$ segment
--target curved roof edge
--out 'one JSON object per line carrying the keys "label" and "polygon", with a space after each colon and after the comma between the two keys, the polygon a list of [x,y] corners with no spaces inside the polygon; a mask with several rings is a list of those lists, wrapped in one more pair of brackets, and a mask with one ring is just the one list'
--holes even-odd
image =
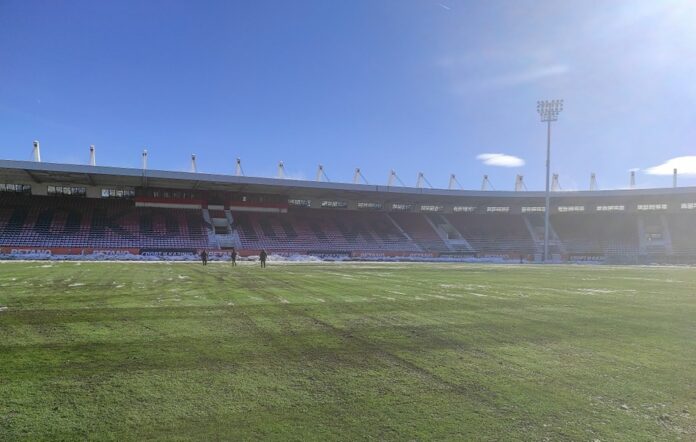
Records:
{"label": "curved roof edge", "polygon": [[[213,185],[247,186],[290,189],[297,190],[315,190],[369,193],[382,193],[396,195],[426,195],[448,197],[478,197],[535,198],[544,197],[545,191],[506,191],[456,190],[361,184],[357,184],[257,177],[170,171],[150,169],[146,170],[130,168],[9,160],[0,160],[0,177],[21,171],[30,176],[37,174],[50,176],[55,175],[57,182],[67,182],[65,175],[83,175],[91,181],[95,177],[99,177],[108,183],[110,177],[122,181],[127,180],[131,186],[139,186],[143,179],[154,180],[165,185],[168,181],[179,186],[188,184],[204,191],[207,183]],[[601,197],[624,196],[675,195],[696,193],[696,187],[678,187],[670,188],[630,189],[582,191],[559,191],[551,193],[552,197]]]}

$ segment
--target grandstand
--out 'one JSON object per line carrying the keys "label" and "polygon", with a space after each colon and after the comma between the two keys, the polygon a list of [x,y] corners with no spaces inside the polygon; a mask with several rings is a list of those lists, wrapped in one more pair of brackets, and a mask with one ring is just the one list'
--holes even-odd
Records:
{"label": "grandstand", "polygon": [[[234,247],[243,255],[256,255],[262,248],[274,254],[304,254],[352,259],[456,259],[491,258],[540,260],[543,247],[544,193],[533,191],[483,191],[449,190],[261,178],[164,171],[2,160],[0,164],[0,255],[39,253],[58,255],[110,254],[153,255],[190,255],[205,250],[222,253]],[[692,235],[696,208],[696,188],[594,190],[552,192],[550,218],[550,252],[556,261],[597,261],[631,263],[696,261],[696,243]]]}

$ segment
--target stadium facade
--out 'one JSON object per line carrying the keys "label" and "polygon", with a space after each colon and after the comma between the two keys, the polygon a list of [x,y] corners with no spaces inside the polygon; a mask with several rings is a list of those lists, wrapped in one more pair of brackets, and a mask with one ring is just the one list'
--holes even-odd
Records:
{"label": "stadium facade", "polygon": [[[544,215],[544,192],[531,191],[467,191],[276,179],[138,169],[0,160],[0,255],[76,255],[191,256],[205,249],[214,256],[235,248],[242,255],[256,255],[262,248],[273,254],[303,254],[329,258],[354,259],[478,259],[540,260],[543,249]],[[696,263],[696,187],[552,192],[550,214],[550,251],[555,261],[589,261],[627,263]]]}

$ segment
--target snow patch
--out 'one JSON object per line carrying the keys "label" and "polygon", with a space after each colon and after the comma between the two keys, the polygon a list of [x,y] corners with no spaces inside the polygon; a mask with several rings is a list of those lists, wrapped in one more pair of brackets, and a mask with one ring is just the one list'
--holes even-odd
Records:
{"label": "snow patch", "polygon": [[592,289],[586,288],[584,289],[578,289],[578,291],[583,293],[590,294],[609,294],[618,292],[616,290],[604,289]]}

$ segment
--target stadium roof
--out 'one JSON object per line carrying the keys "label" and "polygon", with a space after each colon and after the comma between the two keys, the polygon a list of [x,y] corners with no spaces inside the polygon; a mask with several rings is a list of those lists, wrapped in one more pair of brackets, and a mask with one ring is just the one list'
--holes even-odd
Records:
{"label": "stadium roof", "polygon": [[[0,182],[32,183],[68,183],[89,186],[119,186],[206,190],[243,191],[253,193],[300,194],[310,196],[340,195],[393,197],[423,197],[504,198],[544,198],[544,191],[507,191],[455,190],[328,182],[212,174],[98,166],[7,160],[0,160]],[[678,187],[672,188],[605,190],[585,191],[566,191],[552,192],[552,197],[593,197],[646,196],[691,194],[696,193],[696,187]]]}

